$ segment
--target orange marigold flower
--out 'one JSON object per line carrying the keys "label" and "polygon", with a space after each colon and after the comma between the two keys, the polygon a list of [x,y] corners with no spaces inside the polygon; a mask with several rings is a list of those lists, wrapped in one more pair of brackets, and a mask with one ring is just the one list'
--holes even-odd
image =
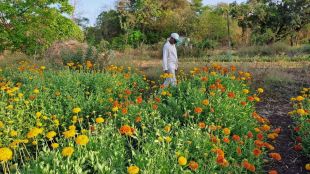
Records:
{"label": "orange marigold flower", "polygon": [[281,128],[277,128],[274,130],[274,134],[275,133],[279,134],[281,132]]}
{"label": "orange marigold flower", "polygon": [[256,99],[252,96],[248,96],[247,99],[252,102],[253,101]]}
{"label": "orange marigold flower", "polygon": [[137,123],[141,122],[142,118],[139,116],[135,118],[135,122]]}
{"label": "orange marigold flower", "polygon": [[239,103],[243,106],[246,106],[247,103],[244,101],[243,101]]}
{"label": "orange marigold flower", "polygon": [[260,140],[255,140],[254,143],[256,146],[256,147],[260,148],[264,146],[264,142]]}
{"label": "orange marigold flower", "polygon": [[270,130],[270,126],[269,126],[265,124],[261,127],[261,130],[265,131],[269,131]]}
{"label": "orange marigold flower", "polygon": [[263,134],[259,133],[257,135],[257,139],[259,140],[263,140],[264,138]]}
{"label": "orange marigold flower", "polygon": [[250,131],[249,130],[247,134],[248,138],[253,138],[253,133]]}
{"label": "orange marigold flower", "polygon": [[158,109],[158,105],[155,104],[152,106],[153,110],[157,110]]}
{"label": "orange marigold flower", "polygon": [[279,173],[275,170],[271,170],[267,173],[270,174],[277,174]]}
{"label": "orange marigold flower", "polygon": [[230,98],[234,98],[235,96],[236,95],[232,92],[228,92],[228,97]]}
{"label": "orange marigold flower", "polygon": [[274,150],[275,149],[274,146],[266,142],[264,142],[263,146],[264,146],[270,150]]}
{"label": "orange marigold flower", "polygon": [[253,152],[254,156],[258,157],[260,155],[262,151],[260,149],[256,148],[253,150]]}
{"label": "orange marigold flower", "polygon": [[242,154],[242,151],[240,147],[238,146],[236,149],[237,154],[240,155]]}
{"label": "orange marigold flower", "polygon": [[229,138],[225,137],[223,139],[224,144],[225,143],[229,143],[230,142]]}
{"label": "orange marigold flower", "polygon": [[128,112],[129,111],[125,108],[122,109],[122,114],[127,114]]}
{"label": "orange marigold flower", "polygon": [[202,108],[198,107],[197,106],[194,110],[195,113],[200,114],[202,112]]}
{"label": "orange marigold flower", "polygon": [[139,104],[141,104],[143,100],[141,96],[139,97],[137,97],[136,102]]}
{"label": "orange marigold flower", "polygon": [[269,153],[269,157],[270,157],[278,161],[280,161],[282,159],[280,154],[278,153]]}
{"label": "orange marigold flower", "polygon": [[229,135],[231,131],[230,130],[229,128],[225,128],[224,127],[223,132],[225,135]]}
{"label": "orange marigold flower", "polygon": [[252,172],[255,172],[255,166],[250,163],[246,160],[242,162],[243,167]]}
{"label": "orange marigold flower", "polygon": [[240,141],[240,136],[236,135],[233,135],[232,138],[234,141]]}
{"label": "orange marigold flower", "polygon": [[128,125],[123,125],[119,130],[122,135],[127,135],[132,136],[134,133],[134,128],[133,128]]}
{"label": "orange marigold flower", "polygon": [[190,161],[189,164],[189,168],[193,171],[197,170],[199,166],[199,164],[198,163],[194,161]]}
{"label": "orange marigold flower", "polygon": [[206,126],[207,125],[203,122],[199,122],[198,125],[201,129],[204,129]]}

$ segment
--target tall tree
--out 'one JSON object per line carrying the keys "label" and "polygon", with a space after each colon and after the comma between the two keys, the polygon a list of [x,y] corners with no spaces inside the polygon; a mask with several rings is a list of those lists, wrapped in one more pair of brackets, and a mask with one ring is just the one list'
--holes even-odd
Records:
{"label": "tall tree", "polygon": [[66,18],[64,14],[70,15],[72,13],[73,9],[67,0],[42,0],[38,1],[30,0],[22,0],[18,1],[6,0],[2,0],[0,3],[0,52],[6,49],[11,50],[20,50],[28,54],[40,53],[56,40],[72,38],[83,40],[83,33],[79,27],[70,19]]}

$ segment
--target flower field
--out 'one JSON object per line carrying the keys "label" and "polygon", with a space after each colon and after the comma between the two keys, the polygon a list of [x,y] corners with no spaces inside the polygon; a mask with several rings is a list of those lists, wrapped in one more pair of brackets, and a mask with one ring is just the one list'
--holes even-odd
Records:
{"label": "flower field", "polygon": [[[251,73],[237,71],[235,67],[228,68],[215,65],[208,67],[195,68],[188,74],[180,73],[178,87],[162,88],[153,81],[147,80],[145,76],[139,72],[130,68],[111,66],[102,71],[96,71],[89,68],[74,70],[69,67],[57,71],[23,62],[16,68],[8,67],[0,71],[0,161],[1,165],[0,173],[128,173],[132,174],[145,173],[264,173],[263,167],[264,159],[280,161],[281,157],[273,145],[267,142],[268,139],[274,140],[282,129],[272,129],[268,120],[255,112],[254,104],[260,101],[260,95],[265,91],[261,88],[252,91],[249,86],[252,80]],[[304,136],[308,136],[309,145],[309,124],[306,129],[299,132]],[[304,100],[304,107],[309,107],[309,100]],[[301,124],[308,124],[309,122],[301,120]],[[300,116],[301,119],[310,119],[305,116]],[[304,137],[302,143],[308,143]]]}

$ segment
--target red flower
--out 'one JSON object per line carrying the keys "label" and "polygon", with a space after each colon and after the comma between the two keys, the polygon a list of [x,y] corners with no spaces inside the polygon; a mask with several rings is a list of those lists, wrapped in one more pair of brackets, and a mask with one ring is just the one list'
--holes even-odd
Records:
{"label": "red flower", "polygon": [[202,108],[198,107],[197,106],[194,110],[195,113],[200,114],[202,112]]}
{"label": "red flower", "polygon": [[262,151],[260,149],[256,148],[253,150],[253,152],[254,156],[258,157],[260,155]]}
{"label": "red flower", "polygon": [[143,100],[141,96],[137,98],[136,101],[138,104],[141,104]]}
{"label": "red flower", "polygon": [[282,159],[280,154],[278,153],[269,153],[269,157],[270,157],[278,161],[280,161]]}
{"label": "red flower", "polygon": [[235,141],[240,141],[240,136],[236,135],[233,135],[232,139]]}
{"label": "red flower", "polygon": [[242,154],[241,148],[238,146],[236,149],[237,154],[240,155]]}
{"label": "red flower", "polygon": [[257,133],[257,139],[262,140],[263,140],[264,137],[263,134],[259,133],[258,135]]}
{"label": "red flower", "polygon": [[229,98],[234,98],[235,96],[236,95],[232,92],[229,92],[228,95]]}
{"label": "red flower", "polygon": [[302,137],[298,136],[297,138],[296,136],[296,141],[300,143],[302,142]]}
{"label": "red flower", "polygon": [[249,130],[247,134],[248,138],[253,138],[253,133],[250,131]]}
{"label": "red flower", "polygon": [[301,151],[303,148],[300,143],[296,145],[294,145],[294,150],[299,151]]}

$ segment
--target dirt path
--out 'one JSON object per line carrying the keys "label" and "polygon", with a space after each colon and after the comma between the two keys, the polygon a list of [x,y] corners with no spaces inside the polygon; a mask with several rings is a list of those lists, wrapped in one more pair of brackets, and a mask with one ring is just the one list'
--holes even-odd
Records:
{"label": "dirt path", "polygon": [[275,152],[281,153],[282,159],[279,163],[272,160],[264,166],[267,172],[272,169],[276,170],[281,174],[306,174],[305,165],[309,160],[299,152],[295,151],[293,148],[295,142],[292,138],[292,131],[294,123],[291,118],[287,113],[292,110],[292,108],[289,101],[291,96],[295,96],[294,94],[296,89],[295,85],[291,84],[292,85],[280,86],[275,85],[270,87],[267,92],[263,97],[263,102],[259,103],[257,106],[258,113],[262,115],[267,117],[270,121],[273,128],[281,127],[282,130],[279,136],[275,142],[271,142],[275,147]]}

